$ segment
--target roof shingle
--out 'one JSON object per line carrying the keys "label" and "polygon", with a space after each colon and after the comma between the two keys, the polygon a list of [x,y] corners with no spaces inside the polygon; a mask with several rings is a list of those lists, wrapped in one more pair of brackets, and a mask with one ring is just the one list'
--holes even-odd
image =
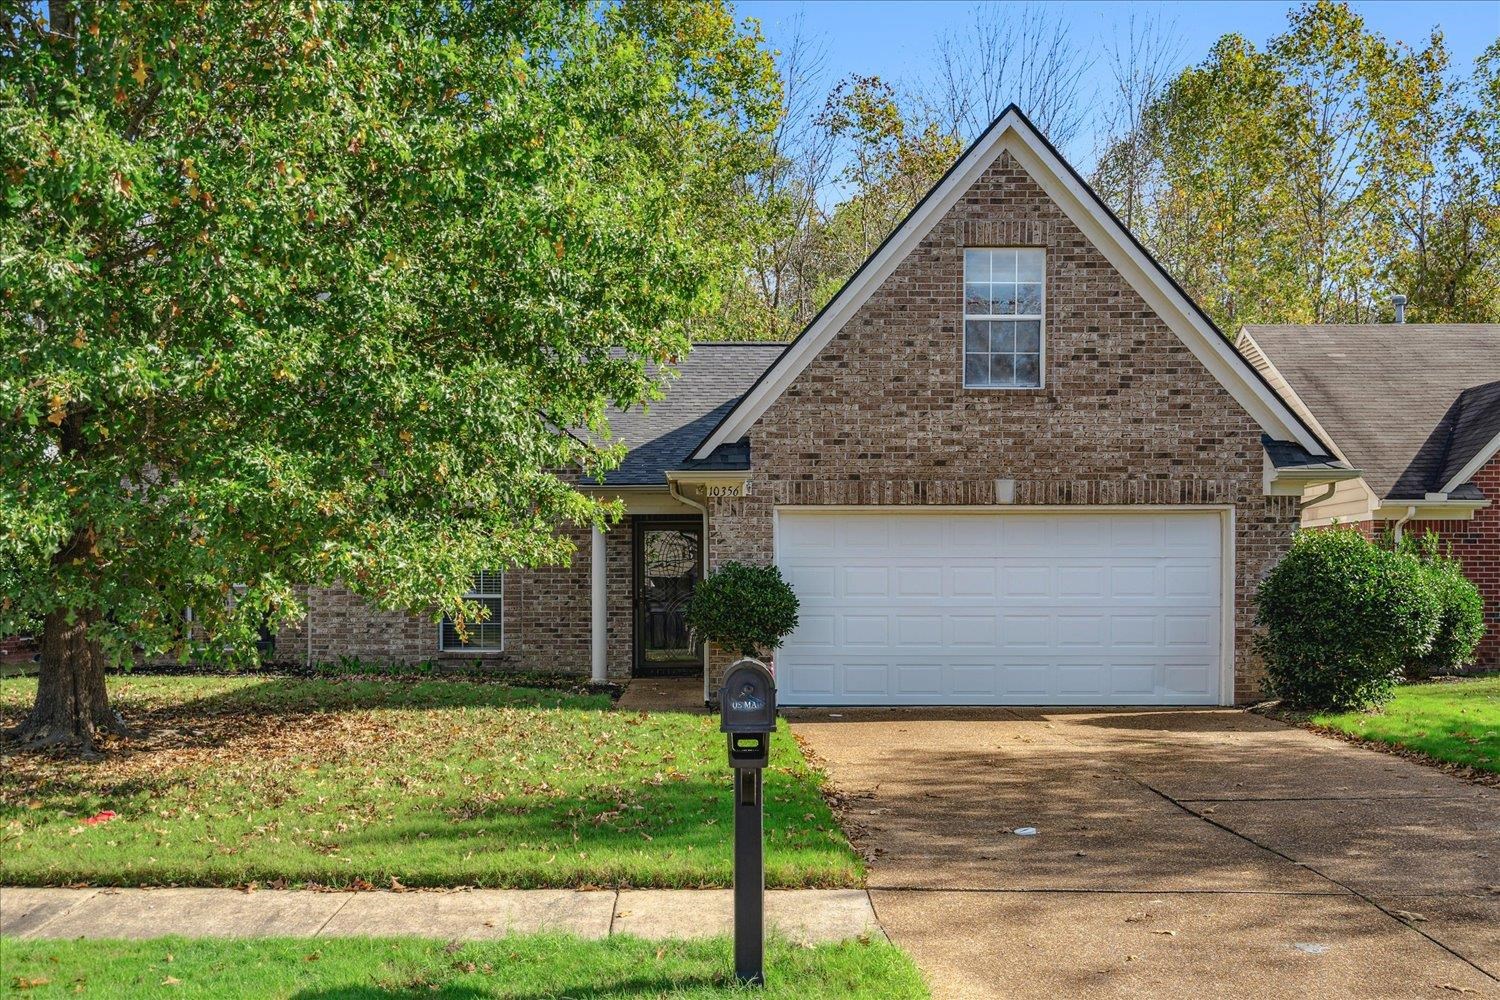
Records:
{"label": "roof shingle", "polygon": [[1301,325],[1249,326],[1244,328],[1327,432],[1352,466],[1363,470],[1366,483],[1384,499],[1421,499],[1429,492],[1436,492],[1500,431],[1500,324],[1374,324],[1370,325]]}
{"label": "roof shingle", "polygon": [[[603,484],[620,486],[665,485],[665,471],[689,467],[688,459],[706,434],[739,399],[785,348],[783,343],[699,343],[675,368],[679,375],[666,385],[664,398],[647,405],[640,405],[610,415],[611,434],[629,449],[621,465],[603,476]],[[733,444],[724,446],[725,455],[697,464],[713,468],[730,467],[738,452]]]}

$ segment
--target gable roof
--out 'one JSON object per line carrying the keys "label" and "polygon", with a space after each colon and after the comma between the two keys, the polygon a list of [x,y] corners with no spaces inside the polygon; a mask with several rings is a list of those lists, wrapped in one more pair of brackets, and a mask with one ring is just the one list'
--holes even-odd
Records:
{"label": "gable roof", "polygon": [[1455,493],[1500,446],[1500,324],[1350,324],[1346,325],[1253,325],[1243,332],[1285,382],[1296,403],[1306,407],[1343,457],[1363,471],[1366,483],[1379,499],[1420,501],[1429,493]]}
{"label": "gable roof", "polygon": [[1273,390],[1262,375],[1238,353],[1211,320],[1137,240],[1076,171],[1013,103],[973,142],[926,195],[734,406],[712,427],[692,454],[703,459],[720,446],[743,438],[759,418],[952,207],[1002,152],[1009,152],[1272,439],[1292,441],[1313,454],[1326,454],[1328,446]]}
{"label": "gable roof", "polygon": [[[783,343],[727,343],[709,342],[694,344],[687,357],[674,366],[679,376],[667,385],[664,399],[611,414],[609,419],[612,435],[629,449],[621,465],[603,476],[603,486],[664,486],[666,471],[687,467],[691,454],[704,435],[736,402],[783,350]],[[696,463],[699,468],[733,468],[736,448],[723,449],[712,462]]]}

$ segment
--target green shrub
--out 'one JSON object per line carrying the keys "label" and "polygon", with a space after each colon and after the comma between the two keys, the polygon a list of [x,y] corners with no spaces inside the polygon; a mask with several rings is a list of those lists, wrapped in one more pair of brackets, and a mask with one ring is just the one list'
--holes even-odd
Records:
{"label": "green shrub", "polygon": [[1435,672],[1446,673],[1455,671],[1474,662],[1474,652],[1485,632],[1482,597],[1474,584],[1464,576],[1460,562],[1452,557],[1437,534],[1429,531],[1419,539],[1407,534],[1396,550],[1420,560],[1428,576],[1428,583],[1439,602],[1440,616],[1431,649],[1426,654],[1412,658],[1405,666],[1406,679],[1415,681],[1427,679]]}
{"label": "green shrub", "polygon": [[1384,549],[1350,530],[1298,531],[1290,551],[1270,573],[1259,589],[1257,624],[1262,628],[1256,643],[1266,662],[1271,692],[1293,707],[1337,710],[1360,709],[1388,701],[1406,662],[1429,653],[1439,626],[1441,607],[1427,567],[1413,555]]}
{"label": "green shrub", "polygon": [[772,652],[797,625],[799,604],[796,596],[776,566],[760,567],[729,561],[696,587],[685,609],[686,620],[696,639],[710,641],[727,650],[737,651],[746,656],[759,656]]}

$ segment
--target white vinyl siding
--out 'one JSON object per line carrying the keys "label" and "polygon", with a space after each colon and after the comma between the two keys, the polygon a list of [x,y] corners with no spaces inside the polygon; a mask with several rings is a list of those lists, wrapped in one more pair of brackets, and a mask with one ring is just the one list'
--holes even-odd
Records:
{"label": "white vinyl siding", "polygon": [[1224,517],[1220,511],[969,512],[845,511],[778,510],[776,536],[777,562],[801,601],[798,626],[775,656],[780,701],[788,705],[1023,705],[1218,704],[1232,688],[1223,669],[1227,639],[1224,597]]}
{"label": "white vinyl siding", "polygon": [[500,571],[484,570],[475,575],[471,589],[466,595],[467,599],[488,609],[489,617],[481,622],[466,622],[462,637],[454,620],[445,616],[441,624],[439,647],[443,651],[501,652],[504,648],[504,573]]}
{"label": "white vinyl siding", "polygon": [[970,388],[1038,388],[1042,386],[1045,354],[1043,319],[1044,313],[1045,251],[1034,248],[975,248],[964,251],[964,386]]}

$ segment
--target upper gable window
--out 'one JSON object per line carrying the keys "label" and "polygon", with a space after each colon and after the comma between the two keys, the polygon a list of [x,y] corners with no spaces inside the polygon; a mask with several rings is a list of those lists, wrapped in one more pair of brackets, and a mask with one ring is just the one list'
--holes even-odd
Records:
{"label": "upper gable window", "polygon": [[985,248],[965,250],[964,349],[964,386],[976,388],[1039,388],[1042,384],[1044,347],[1042,332],[1045,253],[1042,249],[1012,248]]}

